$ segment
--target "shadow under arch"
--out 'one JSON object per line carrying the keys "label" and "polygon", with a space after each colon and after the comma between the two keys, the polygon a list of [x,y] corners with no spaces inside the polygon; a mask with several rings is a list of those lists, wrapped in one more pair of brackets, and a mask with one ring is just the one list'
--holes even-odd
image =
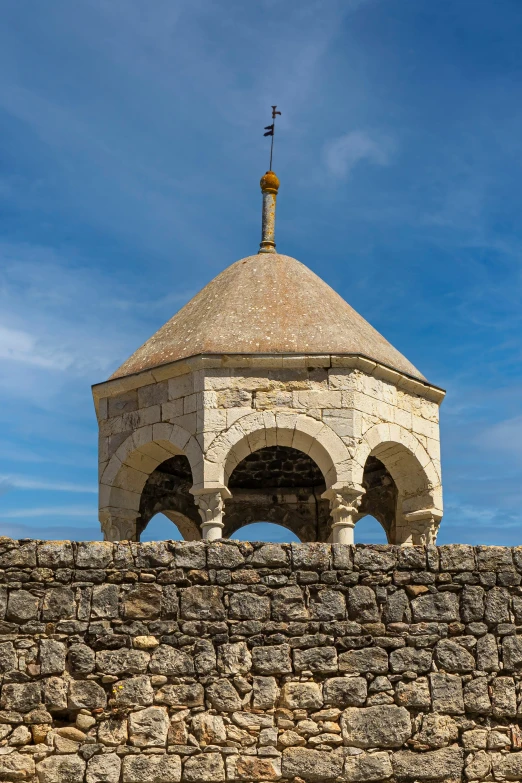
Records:
{"label": "shadow under arch", "polygon": [[177,425],[162,423],[139,427],[126,438],[109,460],[101,476],[99,490],[99,517],[106,540],[136,540],[139,536],[139,520],[141,499],[144,488],[151,474],[163,463],[176,456],[184,456],[189,464],[193,482],[202,482],[203,457],[200,445],[190,433]]}
{"label": "shadow under arch", "polygon": [[200,522],[200,516],[193,496],[190,491],[193,485],[192,474],[189,461],[184,455],[178,455],[169,458],[158,466],[149,476],[143,488],[140,501],[139,515],[137,521],[137,535],[139,540],[151,520],[159,514],[163,514],[176,526],[183,540],[192,541],[201,539]]}
{"label": "shadow under arch", "polygon": [[326,488],[325,478],[319,467],[310,456],[292,446],[265,446],[250,453],[239,462],[230,475],[228,486],[232,495],[225,503],[224,525],[223,536],[229,538],[246,526],[259,522],[271,523],[285,528],[294,534],[298,540],[303,542],[324,541],[328,539],[330,526],[329,503],[321,497]]}
{"label": "shadow under arch", "polygon": [[439,465],[437,461],[431,458],[422,444],[411,432],[398,425],[380,424],[370,428],[359,445],[355,456],[360,484],[364,484],[368,474],[368,466],[372,460],[382,466],[396,489],[393,514],[391,501],[383,506],[375,503],[369,508],[368,499],[362,501],[360,511],[370,513],[379,520],[387,532],[389,542],[396,544],[422,543],[421,537],[425,537],[425,543],[433,542],[436,532],[436,528],[442,516],[442,491]]}

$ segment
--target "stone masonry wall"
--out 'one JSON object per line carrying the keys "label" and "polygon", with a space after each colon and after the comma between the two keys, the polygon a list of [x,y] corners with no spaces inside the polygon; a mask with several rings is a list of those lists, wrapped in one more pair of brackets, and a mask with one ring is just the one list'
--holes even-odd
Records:
{"label": "stone masonry wall", "polygon": [[403,549],[390,546],[341,547],[322,544],[277,545],[229,542],[85,543],[0,540],[0,781],[43,783],[217,783],[224,781],[361,782],[522,780],[522,548],[451,546]]}

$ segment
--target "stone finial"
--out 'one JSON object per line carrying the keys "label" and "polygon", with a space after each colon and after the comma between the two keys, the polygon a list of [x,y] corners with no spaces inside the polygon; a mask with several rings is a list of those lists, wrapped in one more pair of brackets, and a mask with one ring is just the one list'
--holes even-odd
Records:
{"label": "stone finial", "polygon": [[262,239],[260,245],[259,253],[276,253],[275,236],[275,218],[276,200],[279,187],[279,179],[273,171],[268,171],[262,177],[260,183],[261,189],[263,196],[262,223]]}

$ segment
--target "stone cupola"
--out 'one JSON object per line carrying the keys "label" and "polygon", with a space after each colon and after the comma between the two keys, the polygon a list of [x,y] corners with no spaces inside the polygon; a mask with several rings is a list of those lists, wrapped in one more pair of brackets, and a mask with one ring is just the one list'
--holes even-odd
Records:
{"label": "stone cupola", "polygon": [[353,542],[353,526],[368,513],[383,525],[389,542],[406,545],[434,542],[442,513],[442,497],[438,413],[445,392],[429,383],[409,361],[317,275],[300,262],[275,251],[275,210],[279,179],[270,171],[261,180],[263,199],[263,227],[260,251],[227,267],[148,340],[108,380],[93,387],[99,430],[99,502],[101,527],[107,540],[136,540],[154,514],[162,512],[174,522],[186,540],[230,536],[248,522],[272,521],[290,528],[302,541]]}

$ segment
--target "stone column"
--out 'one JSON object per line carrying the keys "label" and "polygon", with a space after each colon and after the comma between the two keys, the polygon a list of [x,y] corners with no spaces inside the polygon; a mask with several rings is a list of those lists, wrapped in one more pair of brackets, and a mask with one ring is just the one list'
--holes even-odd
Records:
{"label": "stone column", "polygon": [[104,538],[104,540],[113,542],[125,540],[132,541],[137,541],[137,512],[123,509],[106,509],[99,512],[99,519]]}
{"label": "stone column", "polygon": [[442,516],[442,512],[433,508],[428,508],[414,511],[404,514],[405,524],[397,532],[397,539],[396,543],[405,546],[425,546],[435,544],[439,526]]}
{"label": "stone column", "polygon": [[332,520],[332,543],[351,545],[354,543],[354,535],[355,519],[365,491],[363,487],[358,485],[350,486],[334,486],[325,491],[322,496],[330,501],[330,509]]}
{"label": "stone column", "polygon": [[202,521],[201,527],[202,535],[202,539],[211,541],[221,539],[224,525],[222,519],[224,512],[224,501],[232,495],[226,487],[216,487],[214,488],[205,488],[195,491],[191,490],[198,508]]}

